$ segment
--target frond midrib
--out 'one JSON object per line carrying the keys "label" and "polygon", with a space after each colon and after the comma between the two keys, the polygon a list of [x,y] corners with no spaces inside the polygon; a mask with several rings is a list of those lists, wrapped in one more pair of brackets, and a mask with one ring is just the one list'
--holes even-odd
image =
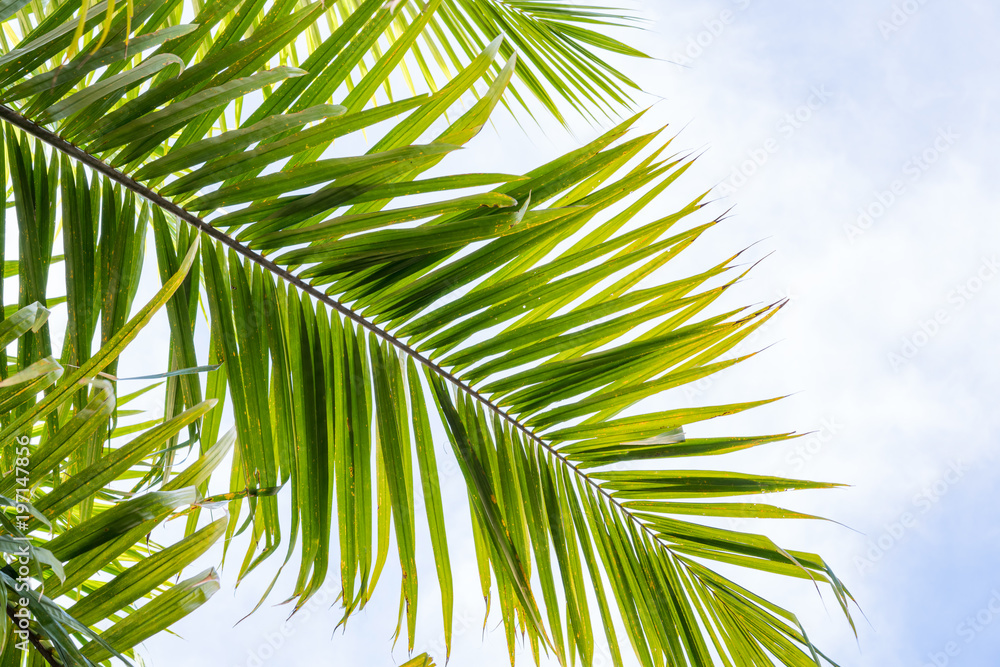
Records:
{"label": "frond midrib", "polygon": [[657,534],[597,482],[524,424],[456,375],[448,371],[413,347],[330,296],[236,240],[196,215],[135,180],[97,157],[85,151],[7,106],[0,103],[0,117],[59,151],[91,168],[189,224],[234,251],[338,312],[396,348],[449,382],[508,423],[566,466],[604,497],[607,501],[660,545],[670,551],[670,546]]}

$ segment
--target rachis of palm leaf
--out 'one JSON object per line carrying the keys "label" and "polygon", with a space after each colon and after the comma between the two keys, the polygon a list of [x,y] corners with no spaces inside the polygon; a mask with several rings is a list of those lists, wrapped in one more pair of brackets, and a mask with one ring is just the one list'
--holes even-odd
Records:
{"label": "rachis of palm leaf", "polygon": [[[331,576],[339,579],[344,620],[370,602],[394,536],[402,575],[400,623],[413,650],[418,599],[417,531],[429,533],[449,653],[455,592],[435,442],[447,442],[465,479],[483,596],[498,600],[513,663],[516,633],[523,632],[536,659],[547,653],[563,664],[594,662],[597,614],[615,664],[622,664],[621,631],[643,665],[818,665],[823,658],[792,614],[718,573],[714,562],[826,584],[849,619],[849,592],[818,555],[781,548],[765,536],[718,528],[695,517],[805,518],[770,505],[717,499],[837,485],[765,476],[675,467],[674,458],[717,455],[793,438],[794,434],[689,439],[684,427],[770,402],[668,409],[657,396],[742,361],[727,355],[782,305],[714,312],[740,275],[734,256],[691,276],[664,281],[662,269],[717,223],[702,217],[706,193],[667,213],[658,204],[691,164],[655,132],[636,135],[633,115],[586,144],[525,174],[449,172],[449,156],[474,142],[498,105],[533,99],[559,118],[558,98],[581,110],[622,109],[631,83],[593,50],[641,55],[600,32],[615,12],[548,0],[431,0],[424,5],[373,0],[320,3],[222,0],[188,9],[179,1],[139,0],[111,12],[91,8],[75,48],[73,8],[12,1],[0,8],[17,40],[0,60],[0,118],[21,246],[17,270],[22,304],[55,304],[46,291],[59,219],[63,228],[68,326],[61,360],[77,369],[37,404],[40,415],[65,401],[87,401],[79,383],[116,370],[89,352],[100,321],[101,350],[119,350],[144,262],[147,229],[163,286],[171,340],[164,417],[171,421],[209,402],[230,404],[236,433],[223,533],[227,541],[244,530],[251,536],[236,579],[261,567],[283,547],[300,555],[291,594],[298,610]],[[174,432],[146,482],[167,485],[189,473],[175,470],[174,452],[187,446],[210,458],[223,426],[218,406],[190,422],[186,444]],[[52,355],[46,329],[17,350],[22,368]],[[280,521],[276,489],[288,486],[292,522]],[[197,501],[187,515],[189,538],[205,530]],[[27,411],[9,421],[10,434],[28,427]],[[350,138],[363,134],[370,143],[363,153],[352,152]],[[207,475],[194,485],[207,496]]]}

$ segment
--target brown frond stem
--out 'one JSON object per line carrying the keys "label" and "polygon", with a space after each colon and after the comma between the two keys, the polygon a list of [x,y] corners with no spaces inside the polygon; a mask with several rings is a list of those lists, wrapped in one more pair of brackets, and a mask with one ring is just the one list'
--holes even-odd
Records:
{"label": "brown frond stem", "polygon": [[84,164],[182,220],[278,277],[323,303],[395,347],[473,398],[529,438],[572,470],[602,495],[617,509],[642,528],[656,542],[669,549],[667,544],[643,522],[636,517],[595,481],[529,428],[470,385],[398,338],[297,276],[239,242],[201,218],[99,159],[4,105],[0,104],[0,117],[10,123],[54,148]]}

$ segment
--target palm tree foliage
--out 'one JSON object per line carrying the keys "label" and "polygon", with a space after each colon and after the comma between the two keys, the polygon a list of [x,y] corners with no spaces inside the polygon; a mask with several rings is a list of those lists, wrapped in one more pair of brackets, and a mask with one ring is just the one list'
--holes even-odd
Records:
{"label": "palm tree foliage", "polygon": [[[179,287],[195,254],[191,253],[183,270],[171,278],[158,295],[67,377],[63,366],[50,354],[0,381],[0,432],[12,446],[3,449],[4,478],[0,482],[0,504],[10,511],[0,514],[0,548],[8,558],[0,573],[0,596],[5,606],[2,665],[21,665],[24,649],[29,643],[49,664],[89,665],[113,656],[125,659],[123,653],[203,604],[220,586],[213,568],[171,586],[167,584],[222,536],[226,521],[214,521],[164,548],[149,542],[149,533],[177,510],[200,503],[195,487],[205,481],[232,447],[235,433],[223,438],[181,473],[151,489],[149,464],[145,462],[179,432],[202,418],[216,403],[207,400],[155,425],[115,425],[114,418],[128,414],[119,409],[144,392],[118,398],[111,381],[92,374],[112,364],[115,356]],[[44,327],[49,311],[36,302],[0,321],[0,346],[20,338],[25,344]],[[43,347],[49,342],[43,334],[33,341]],[[148,600],[140,608],[133,605],[139,598]]]}
{"label": "palm tree foliage", "polygon": [[[217,538],[250,535],[237,579],[276,556],[293,572],[296,610],[331,577],[340,581],[344,620],[371,600],[394,537],[403,578],[399,627],[412,651],[418,602],[417,532],[430,535],[446,642],[450,648],[454,589],[434,439],[445,433],[467,485],[479,575],[487,606],[495,592],[513,661],[516,635],[526,636],[533,655],[592,664],[599,624],[616,665],[623,663],[623,640],[643,665],[818,665],[822,657],[792,614],[720,574],[713,562],[780,574],[828,586],[847,616],[850,594],[818,555],[781,548],[762,535],[720,529],[698,517],[806,518],[767,504],[732,501],[738,496],[835,485],[793,479],[673,467],[673,458],[717,455],[788,439],[795,434],[688,439],[682,427],[770,401],[667,410],[651,398],[740,362],[728,354],[781,305],[704,315],[739,277],[734,256],[694,276],[663,282],[659,271],[719,220],[698,221],[705,194],[663,216],[660,197],[691,165],[655,133],[632,136],[633,116],[582,147],[522,175],[444,172],[449,154],[471,143],[501,102],[558,115],[560,100],[583,112],[622,110],[632,84],[594,50],[642,55],[603,33],[621,13],[549,0],[345,0],[309,3],[298,0],[133,0],[126,4],[2,0],[0,92],[5,174],[20,244],[18,258],[5,264],[20,294],[0,325],[18,333],[17,355],[0,372],[12,376],[0,438],[29,437],[38,518],[26,527],[47,594],[31,604],[39,644],[60,664],[89,664],[130,648],[200,604],[218,586],[213,572],[165,585]],[[117,355],[162,306],[170,325],[163,422],[123,426],[114,384]],[[143,536],[179,507],[187,516],[186,537],[148,557]],[[130,318],[149,241],[163,289]],[[210,475],[231,447],[230,496],[205,499]],[[56,355],[40,312],[66,304],[64,348]],[[198,508],[215,499],[230,504],[229,518],[206,523]],[[49,268],[64,262],[65,295],[49,294]],[[355,155],[335,140],[363,133],[372,143]],[[116,521],[126,528],[100,544],[87,535]],[[275,490],[288,486],[291,521],[281,518]],[[198,358],[198,322],[210,332],[207,358]],[[224,403],[232,407],[235,430],[220,438]],[[194,450],[196,463],[180,467],[177,454]],[[126,519],[141,502],[152,503],[137,520]],[[45,541],[42,516],[57,536]]]}

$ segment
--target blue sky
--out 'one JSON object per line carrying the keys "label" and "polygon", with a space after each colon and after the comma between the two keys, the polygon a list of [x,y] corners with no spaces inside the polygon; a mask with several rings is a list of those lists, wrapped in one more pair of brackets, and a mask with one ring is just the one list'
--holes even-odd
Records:
{"label": "blue sky", "polygon": [[[732,216],[695,246],[686,260],[702,268],[759,241],[750,258],[768,257],[731,296],[728,306],[790,298],[790,304],[754,342],[768,351],[700,386],[670,395],[674,401],[699,405],[792,394],[788,399],[703,429],[729,433],[817,431],[796,443],[745,453],[720,463],[729,468],[843,482],[852,488],[782,496],[779,503],[842,522],[757,526],[789,547],[820,552],[854,593],[865,615],[857,613],[858,641],[828,597],[822,602],[810,586],[760,577],[746,579],[797,611],[815,642],[844,666],[995,665],[1000,645],[999,574],[995,566],[1000,511],[990,492],[998,486],[994,397],[999,396],[996,343],[1000,312],[1000,254],[997,92],[999,8],[988,2],[899,1],[779,3],[722,0],[632,3],[650,23],[623,36],[658,59],[623,64],[650,95],[638,97],[639,106],[654,105],[641,124],[646,129],[669,123],[677,149],[701,154],[679,188],[687,196],[721,185],[714,213],[733,207]],[[391,562],[381,591],[372,606],[330,637],[339,616],[331,592],[284,626],[287,609],[266,607],[235,628],[231,628],[270,583],[266,576],[251,577],[235,593],[227,587],[202,611],[175,627],[185,640],[165,636],[145,643],[152,663],[229,666],[324,664],[394,665],[406,659],[403,646],[389,652],[398,601]],[[596,129],[579,120],[570,134],[547,123],[523,131],[500,113],[460,160],[492,155],[492,170],[525,171],[596,134]],[[491,617],[484,632],[471,541],[452,531],[457,590],[454,665],[506,665],[507,657],[498,617]],[[424,553],[419,650],[432,650],[441,661],[432,562]],[[460,479],[446,476],[445,492],[452,505],[465,502]]]}
{"label": "blue sky", "polygon": [[[759,360],[717,382],[720,397],[762,390],[800,393],[746,420],[746,424],[783,423],[804,430],[818,429],[826,442],[813,441],[804,454],[784,451],[754,458],[752,466],[789,465],[803,476],[849,482],[852,488],[787,502],[843,522],[862,534],[822,525],[782,528],[783,544],[820,550],[854,593],[872,626],[860,614],[857,645],[831,606],[829,615],[804,588],[789,593],[814,640],[845,665],[994,665],[1000,652],[1000,617],[988,610],[1000,582],[995,566],[997,511],[989,492],[996,487],[996,417],[988,402],[997,392],[996,330],[1000,288],[998,273],[996,125],[997,8],[994,4],[925,2],[707,3],[646,3],[653,17],[650,51],[689,66],[646,68],[642,84],[665,99],[654,112],[684,127],[682,144],[706,148],[694,178],[726,182],[765,146],[776,146],[751,176],[724,201],[735,208],[728,233],[745,243],[764,238],[763,249],[775,251],[743,290],[748,297],[788,293],[792,301],[767,337],[780,343]],[[789,112],[799,125],[788,130]]]}

